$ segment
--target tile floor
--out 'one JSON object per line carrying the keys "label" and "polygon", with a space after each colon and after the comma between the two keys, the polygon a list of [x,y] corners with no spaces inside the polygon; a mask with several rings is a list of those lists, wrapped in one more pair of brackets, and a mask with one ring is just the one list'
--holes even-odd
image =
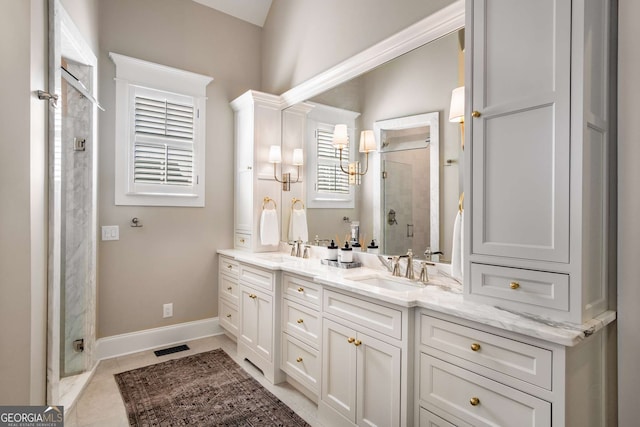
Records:
{"label": "tile floor", "polygon": [[311,401],[287,384],[273,385],[268,382],[257,369],[247,362],[237,359],[236,345],[233,341],[224,335],[220,335],[187,342],[190,350],[159,357],[150,350],[105,360],[100,362],[93,377],[74,406],[65,416],[65,427],[124,427],[129,426],[124,405],[114,378],[114,374],[133,369],[218,348],[222,348],[239,364],[243,367],[265,387],[287,405],[312,426],[322,427],[317,418],[317,406]]}

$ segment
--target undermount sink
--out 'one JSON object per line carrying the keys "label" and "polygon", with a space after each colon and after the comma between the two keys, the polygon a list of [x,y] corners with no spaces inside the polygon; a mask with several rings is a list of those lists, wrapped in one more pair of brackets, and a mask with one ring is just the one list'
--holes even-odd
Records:
{"label": "undermount sink", "polygon": [[424,285],[418,282],[411,281],[407,279],[399,277],[376,275],[366,275],[362,276],[353,276],[348,278],[350,280],[380,288],[396,291],[409,291],[424,287]]}
{"label": "undermount sink", "polygon": [[302,258],[289,255],[285,253],[275,252],[267,253],[254,254],[256,258],[271,262],[278,263],[301,260]]}

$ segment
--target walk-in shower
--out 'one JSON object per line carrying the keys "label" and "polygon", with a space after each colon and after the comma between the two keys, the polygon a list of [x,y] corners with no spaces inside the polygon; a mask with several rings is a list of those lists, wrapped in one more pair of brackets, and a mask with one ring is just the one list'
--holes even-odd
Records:
{"label": "walk-in shower", "polygon": [[69,406],[83,386],[95,364],[93,353],[95,338],[96,223],[97,157],[96,135],[97,103],[95,99],[97,59],[58,0],[49,0],[49,11],[49,111],[49,248],[47,398],[49,403]]}

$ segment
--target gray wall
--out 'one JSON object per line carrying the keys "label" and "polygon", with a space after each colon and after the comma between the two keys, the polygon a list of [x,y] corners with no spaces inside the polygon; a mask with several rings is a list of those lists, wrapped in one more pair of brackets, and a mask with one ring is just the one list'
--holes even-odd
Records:
{"label": "gray wall", "polygon": [[619,426],[632,426],[638,424],[638,407],[640,388],[640,372],[638,365],[640,350],[640,335],[637,330],[640,323],[640,270],[637,265],[640,258],[640,157],[640,122],[635,116],[640,109],[640,50],[636,42],[640,37],[640,28],[636,20],[640,15],[640,3],[636,0],[619,0],[619,45],[618,154],[618,300],[618,378]]}
{"label": "gray wall", "polygon": [[47,233],[46,188],[46,104],[33,95],[33,91],[46,88],[46,3],[42,0],[21,1],[2,0],[0,19],[0,80],[5,82],[0,100],[0,127],[2,134],[0,145],[0,270],[0,343],[0,404],[44,404],[45,397]]}
{"label": "gray wall", "polygon": [[262,84],[263,90],[270,93],[279,94],[350,57],[355,54],[379,42],[447,5],[455,0],[352,0],[348,1],[334,0],[274,0],[264,27],[263,42],[263,65]]}
{"label": "gray wall", "polygon": [[[99,2],[99,33],[100,101],[107,111],[100,114],[99,189],[99,225],[120,225],[120,241],[99,242],[98,303],[97,335],[101,337],[109,336],[217,316],[217,249],[232,247],[233,213],[233,146],[234,124],[230,101],[249,89],[260,89],[260,28],[191,1],[179,0],[110,0]],[[115,66],[107,56],[110,51],[214,77],[207,90],[206,166],[206,208],[147,207],[114,206],[114,124]],[[162,304],[174,303],[174,317],[162,319]],[[133,217],[140,218],[143,228],[132,228],[128,225]]]}

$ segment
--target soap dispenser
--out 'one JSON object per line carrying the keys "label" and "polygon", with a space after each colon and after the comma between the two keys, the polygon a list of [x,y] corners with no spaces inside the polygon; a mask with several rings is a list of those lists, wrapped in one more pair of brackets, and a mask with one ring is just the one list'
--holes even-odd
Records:
{"label": "soap dispenser", "polygon": [[333,239],[330,244],[327,248],[327,259],[331,261],[337,261],[338,259],[338,247],[335,243]]}
{"label": "soap dispenser", "polygon": [[367,252],[373,254],[378,254],[379,252],[379,248],[377,244],[376,246],[375,240],[374,241],[373,239],[367,248]]}
{"label": "soap dispenser", "polygon": [[349,263],[353,262],[353,251],[348,242],[345,242],[345,246],[341,248],[339,256],[339,262],[344,263]]}

